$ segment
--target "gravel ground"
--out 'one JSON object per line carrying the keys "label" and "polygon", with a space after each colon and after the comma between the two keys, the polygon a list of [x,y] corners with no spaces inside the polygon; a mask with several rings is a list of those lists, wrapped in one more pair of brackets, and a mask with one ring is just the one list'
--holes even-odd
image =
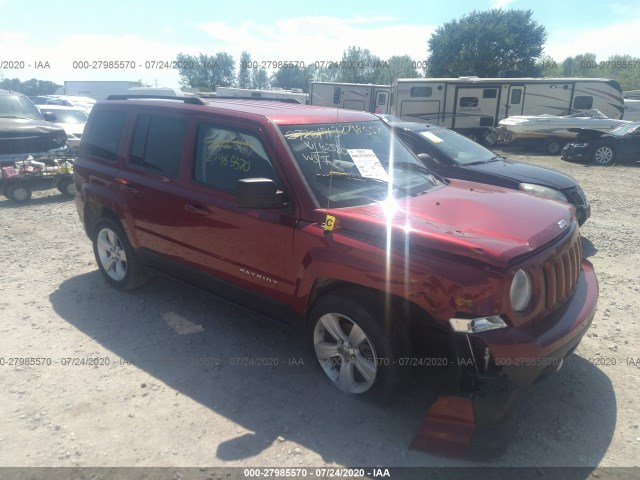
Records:
{"label": "gravel ground", "polygon": [[[53,190],[37,193],[28,205],[16,206],[0,199],[0,356],[6,360],[0,367],[0,466],[242,466],[285,467],[340,465],[425,466],[575,466],[592,467],[639,466],[638,393],[640,389],[639,313],[640,309],[640,223],[639,202],[640,168],[633,166],[598,167],[567,163],[553,157],[510,155],[514,159],[555,168],[577,178],[592,203],[592,216],[582,228],[585,255],[594,263],[602,291],[593,325],[578,349],[559,373],[526,392],[520,400],[517,429],[507,452],[499,459],[479,464],[406,449],[435,393],[425,386],[385,409],[342,396],[314,373],[303,345],[294,335],[267,325],[250,312],[163,276],[141,289],[127,294],[108,287],[97,270],[89,241],[85,236],[73,204]],[[278,365],[258,366],[231,365],[232,358],[278,358]],[[51,365],[7,365],[12,356],[51,359]],[[66,364],[85,357],[98,358],[99,365]]]}

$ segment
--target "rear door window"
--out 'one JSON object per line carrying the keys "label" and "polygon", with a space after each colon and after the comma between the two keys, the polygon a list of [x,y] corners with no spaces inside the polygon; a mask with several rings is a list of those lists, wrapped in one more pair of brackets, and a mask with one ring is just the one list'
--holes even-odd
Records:
{"label": "rear door window", "polygon": [[140,115],[137,120],[131,151],[130,163],[168,177],[178,177],[186,127],[186,123],[183,119],[145,115]]}

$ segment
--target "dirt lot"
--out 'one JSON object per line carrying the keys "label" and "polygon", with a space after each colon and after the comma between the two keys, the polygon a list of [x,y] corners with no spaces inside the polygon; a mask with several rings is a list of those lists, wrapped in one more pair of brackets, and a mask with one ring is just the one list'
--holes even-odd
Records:
{"label": "dirt lot", "polygon": [[[5,365],[0,365],[0,466],[274,466],[376,465],[387,466],[473,466],[472,462],[441,457],[407,449],[434,392],[424,388],[385,409],[348,398],[324,382],[313,371],[303,345],[293,335],[264,324],[252,313],[175,281],[159,277],[141,290],[125,294],[108,287],[97,271],[89,240],[85,236],[73,204],[53,190],[36,194],[30,204],[18,207],[0,199],[0,356]],[[592,217],[582,229],[585,255],[594,263],[602,288],[595,321],[576,353],[558,374],[528,391],[520,401],[517,431],[505,455],[482,466],[638,466],[640,454],[639,404],[640,380],[640,228],[640,168],[633,166],[596,167],[566,163],[554,157],[509,155],[515,159],[551,167],[570,174],[579,181],[592,203]],[[278,365],[260,366],[231,365],[238,358],[278,358]],[[51,365],[9,366],[12,357],[51,359]],[[99,358],[100,365],[76,365],[73,358]]]}

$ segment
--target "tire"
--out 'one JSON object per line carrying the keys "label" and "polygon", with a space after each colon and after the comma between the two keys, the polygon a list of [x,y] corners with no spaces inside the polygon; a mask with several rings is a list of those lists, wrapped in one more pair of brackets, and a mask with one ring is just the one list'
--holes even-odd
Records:
{"label": "tire", "polygon": [[128,290],[136,288],[146,283],[147,277],[142,266],[136,257],[126,235],[119,222],[107,217],[102,219],[97,222],[93,239],[94,254],[100,271],[109,284],[120,290]]}
{"label": "tire", "polygon": [[75,197],[76,192],[76,188],[72,178],[62,178],[57,183],[56,187],[64,196],[69,197]]}
{"label": "tire", "polygon": [[32,193],[31,189],[28,185],[24,183],[17,183],[8,184],[4,189],[4,194],[7,198],[13,202],[18,203],[25,203],[29,201],[32,197]]}
{"label": "tire", "polygon": [[614,164],[616,159],[616,153],[612,146],[606,145],[602,145],[597,147],[594,151],[592,156],[592,160],[595,164],[603,166],[608,166]]}
{"label": "tire", "polygon": [[402,342],[398,341],[399,336],[391,332],[385,332],[382,320],[374,312],[383,311],[383,308],[373,310],[371,298],[363,295],[341,295],[329,294],[319,300],[310,313],[307,329],[307,338],[310,350],[321,375],[342,392],[354,397],[385,403],[390,399],[400,380],[398,360],[403,353]]}
{"label": "tire", "polygon": [[550,155],[557,155],[561,153],[564,144],[561,140],[552,138],[545,141],[544,146],[544,151]]}
{"label": "tire", "polygon": [[477,135],[472,133],[472,134],[465,135],[469,138],[469,139],[475,142],[478,142],[478,137]]}

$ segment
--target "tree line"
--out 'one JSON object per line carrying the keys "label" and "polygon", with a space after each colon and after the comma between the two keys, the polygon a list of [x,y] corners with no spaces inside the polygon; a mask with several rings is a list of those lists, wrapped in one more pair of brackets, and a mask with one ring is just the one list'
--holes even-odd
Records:
{"label": "tree line", "polygon": [[[307,92],[310,81],[327,81],[389,85],[395,78],[477,76],[482,77],[498,77],[501,70],[512,70],[518,72],[518,76],[535,77],[599,77],[616,79],[624,90],[640,90],[640,58],[627,55],[614,55],[605,60],[597,60],[594,53],[584,53],[558,61],[544,54],[544,45],[547,38],[546,28],[534,20],[532,10],[514,10],[492,9],[484,11],[475,11],[439,26],[428,40],[424,60],[414,61],[407,55],[395,55],[383,60],[368,49],[350,45],[336,62],[315,61],[275,62],[254,61],[248,51],[242,52],[238,61],[227,52],[191,54],[179,53],[176,58],[181,86],[201,91],[214,91],[216,86],[233,86],[252,89],[282,88],[287,89],[297,88]],[[60,86],[50,82],[32,79],[25,82],[7,79],[0,83],[0,87],[34,95],[53,93]]]}
{"label": "tree line", "polygon": [[288,89],[297,88],[307,91],[310,81],[329,81],[357,83],[390,84],[394,78],[411,78],[420,76],[417,67],[421,65],[406,55],[383,59],[373,54],[367,49],[354,46],[350,46],[342,55],[341,59],[334,62],[316,61],[265,62],[252,60],[251,53],[243,51],[237,64],[233,56],[224,52],[209,55],[205,54],[193,55],[179,53],[176,58],[180,76],[180,85],[203,91],[214,91],[216,86],[233,86],[241,88],[258,89],[279,88]]}

